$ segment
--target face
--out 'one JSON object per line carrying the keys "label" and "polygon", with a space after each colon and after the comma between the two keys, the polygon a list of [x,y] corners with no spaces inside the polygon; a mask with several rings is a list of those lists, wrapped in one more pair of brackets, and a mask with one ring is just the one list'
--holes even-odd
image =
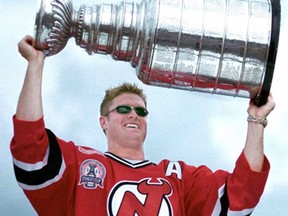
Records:
{"label": "face", "polygon": [[[133,108],[130,113],[124,114],[119,113],[115,110],[110,112],[108,116],[100,116],[100,123],[102,128],[105,132],[107,137],[108,143],[108,148],[110,144],[111,145],[119,145],[122,147],[133,147],[137,148],[142,147],[146,136],[147,128],[147,117],[142,117],[137,115]],[[145,104],[142,98],[135,94],[129,93],[124,93],[114,98],[109,108],[110,111],[114,109],[120,105],[127,105],[131,107],[145,107]]]}

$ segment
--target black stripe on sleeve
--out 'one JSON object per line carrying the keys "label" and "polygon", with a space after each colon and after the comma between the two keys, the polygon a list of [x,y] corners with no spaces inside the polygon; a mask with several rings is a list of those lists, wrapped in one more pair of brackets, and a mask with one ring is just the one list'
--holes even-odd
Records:
{"label": "black stripe on sleeve", "polygon": [[20,168],[15,165],[14,166],[15,175],[18,182],[32,186],[34,186],[42,184],[49,180],[53,179],[54,178],[58,175],[61,168],[62,162],[63,164],[61,151],[58,143],[56,137],[53,132],[46,128],[46,132],[48,136],[50,149],[47,163],[42,169],[33,171],[26,171]]}
{"label": "black stripe on sleeve", "polygon": [[[219,215],[220,216],[227,216],[228,212],[229,206],[230,205],[227,191],[227,186],[225,186],[224,193],[220,199],[221,207],[221,211]],[[249,214],[245,216],[249,216],[252,214]]]}
{"label": "black stripe on sleeve", "polygon": [[221,207],[221,211],[219,215],[220,216],[226,216],[228,212],[229,205],[229,201],[227,192],[227,188],[225,185],[224,193],[220,199]]}

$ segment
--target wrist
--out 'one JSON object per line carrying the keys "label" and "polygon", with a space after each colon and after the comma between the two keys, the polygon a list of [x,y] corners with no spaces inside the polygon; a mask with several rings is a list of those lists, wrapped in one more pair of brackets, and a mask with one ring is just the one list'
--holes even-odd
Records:
{"label": "wrist", "polygon": [[263,125],[264,128],[267,126],[268,122],[267,118],[264,116],[259,116],[251,115],[249,114],[247,118],[247,121],[250,122]]}
{"label": "wrist", "polygon": [[38,64],[37,63],[39,64],[40,62],[40,64],[44,62],[45,58],[46,57],[44,52],[42,51],[37,50],[33,50],[31,51],[27,54],[24,56],[23,54],[24,58],[28,61],[28,63]]}

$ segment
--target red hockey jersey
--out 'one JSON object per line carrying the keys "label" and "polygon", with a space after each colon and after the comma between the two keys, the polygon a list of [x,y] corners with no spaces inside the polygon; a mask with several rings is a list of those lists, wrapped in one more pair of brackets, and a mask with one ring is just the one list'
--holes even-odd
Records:
{"label": "red hockey jersey", "polygon": [[162,160],[158,165],[147,160],[136,163],[132,163],[109,152],[105,153],[86,147],[77,146],[72,142],[67,142],[58,138],[49,130],[45,129],[43,117],[36,122],[19,121],[14,116],[14,135],[11,144],[16,179],[37,212],[41,216],[71,216],[75,215],[96,216],[112,215],[117,216],[162,216],[233,215],[250,215],[258,202],[263,192],[270,167],[266,157],[262,172],[253,172],[250,168],[243,153],[239,156],[232,174],[222,170],[213,172],[205,166],[194,167],[181,161]]}

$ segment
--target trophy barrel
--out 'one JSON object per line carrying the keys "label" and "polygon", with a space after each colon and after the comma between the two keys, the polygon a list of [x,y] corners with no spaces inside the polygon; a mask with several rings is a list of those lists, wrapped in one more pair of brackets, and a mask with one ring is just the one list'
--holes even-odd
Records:
{"label": "trophy barrel", "polygon": [[263,0],[229,0],[225,1],[219,0],[161,0],[156,11],[156,21],[149,18],[150,14],[146,14],[145,19],[146,38],[147,44],[143,51],[141,62],[137,67],[138,78],[144,83],[156,86],[232,96],[254,99],[258,106],[265,104],[269,95],[275,64],[280,31],[280,0],[267,1]]}

